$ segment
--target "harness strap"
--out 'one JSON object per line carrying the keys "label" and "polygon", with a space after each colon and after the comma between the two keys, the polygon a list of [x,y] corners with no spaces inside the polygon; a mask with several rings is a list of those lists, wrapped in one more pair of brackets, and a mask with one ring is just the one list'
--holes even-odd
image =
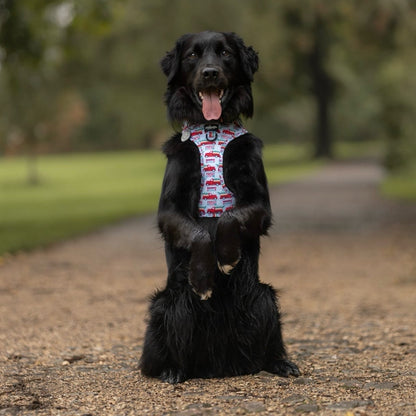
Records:
{"label": "harness strap", "polygon": [[223,174],[223,155],[226,147],[231,141],[247,132],[239,122],[229,124],[211,124],[191,125],[185,122],[182,131],[181,141],[185,141],[189,139],[197,146],[200,154],[201,168],[201,188],[199,204],[199,213],[200,217],[220,217],[222,213],[231,209],[235,206],[235,197],[226,185]]}

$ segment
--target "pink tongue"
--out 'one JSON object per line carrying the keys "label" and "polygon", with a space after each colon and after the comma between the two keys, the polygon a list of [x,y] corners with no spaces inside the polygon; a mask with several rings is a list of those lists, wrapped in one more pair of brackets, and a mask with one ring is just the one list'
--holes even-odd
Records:
{"label": "pink tongue", "polygon": [[202,110],[205,120],[218,120],[221,116],[222,110],[218,92],[213,91],[202,91],[203,98],[202,103]]}

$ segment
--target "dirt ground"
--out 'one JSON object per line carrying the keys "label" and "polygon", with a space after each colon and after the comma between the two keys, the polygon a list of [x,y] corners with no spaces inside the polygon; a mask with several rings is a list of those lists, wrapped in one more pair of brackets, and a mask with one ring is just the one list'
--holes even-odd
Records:
{"label": "dirt ground", "polygon": [[389,202],[380,198],[375,190],[383,172],[374,162],[332,164],[305,180],[271,189],[275,221],[271,235],[263,240],[260,268],[262,280],[279,288],[281,308],[284,313],[284,335],[291,359],[300,366],[302,377],[285,379],[263,372],[252,376],[207,380],[194,379],[179,385],[171,385],[142,377],[137,367],[142,348],[148,297],[155,289],[163,285],[166,272],[162,243],[157,235],[153,217],[131,220],[84,237],[31,253],[2,259],[0,267],[0,415],[199,415],[234,414],[283,415],[308,414],[331,415],[416,415],[416,206]]}

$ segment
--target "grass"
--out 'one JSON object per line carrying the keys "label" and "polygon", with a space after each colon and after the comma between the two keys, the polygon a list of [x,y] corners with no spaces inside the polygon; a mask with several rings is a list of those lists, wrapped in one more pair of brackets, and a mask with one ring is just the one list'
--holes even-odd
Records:
{"label": "grass", "polygon": [[[382,194],[388,198],[412,202],[416,202],[416,166],[413,162],[413,166],[409,166],[394,172],[389,172],[388,174],[381,184],[380,189]],[[384,142],[378,141],[368,141],[366,142],[352,142],[336,143],[335,145],[337,157],[342,160],[344,159],[359,158],[369,158],[381,160],[386,151]]]}
{"label": "grass", "polygon": [[382,194],[388,197],[402,200],[407,201],[416,201],[416,166],[411,166],[407,168],[391,174],[384,180],[381,186],[381,190]]}
{"label": "grass", "polygon": [[[121,152],[49,156],[43,156],[38,159],[40,182],[37,186],[29,186],[26,181],[27,161],[23,158],[0,158],[0,254],[16,252],[20,250],[28,250],[72,237],[127,218],[156,211],[166,158],[158,151],[132,151]],[[264,152],[264,160],[269,183],[274,184],[292,181],[319,168],[324,162],[310,160],[307,147],[288,144],[265,145]],[[416,165],[387,177],[381,186],[382,193],[389,197],[412,201],[416,201]],[[359,157],[378,157],[381,153],[380,145],[376,143],[337,144],[336,150],[340,159]]]}
{"label": "grass", "polygon": [[[39,157],[37,162],[39,171],[40,183],[35,186],[28,185],[26,181],[27,161],[23,158],[0,158],[0,254],[16,252],[20,250],[28,250],[72,237],[98,228],[122,219],[155,211],[162,181],[165,162],[164,156],[158,151],[132,151],[124,152],[47,156]],[[320,164],[308,161],[306,151],[302,147],[291,145],[270,145],[265,147],[264,154],[266,169],[271,184],[289,181],[316,168]]]}
{"label": "grass", "polygon": [[310,152],[306,146],[298,146],[290,144],[276,144],[272,145],[266,145],[263,152],[264,162],[269,184],[276,184],[293,181],[313,171],[323,165],[323,161],[311,160],[310,157]]}
{"label": "grass", "polygon": [[38,161],[40,176],[40,185],[30,186],[25,182],[26,164],[25,159],[1,159],[0,164],[0,253],[31,249],[80,234],[127,217],[150,212],[155,210],[163,171],[164,159],[158,152],[125,152],[120,153],[110,153],[40,157]]}
{"label": "grass", "polygon": [[335,142],[334,147],[334,152],[339,160],[344,160],[361,158],[381,159],[385,153],[384,144],[381,140],[374,140],[373,141],[351,142]]}

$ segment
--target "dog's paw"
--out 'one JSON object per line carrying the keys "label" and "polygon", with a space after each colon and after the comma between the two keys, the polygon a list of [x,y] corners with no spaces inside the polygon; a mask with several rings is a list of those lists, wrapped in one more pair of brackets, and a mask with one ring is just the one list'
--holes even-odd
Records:
{"label": "dog's paw", "polygon": [[238,221],[233,217],[229,215],[225,215],[220,218],[217,228],[215,244],[217,259],[217,264],[220,271],[225,275],[229,275],[239,262],[241,257],[241,252],[240,247],[241,243],[240,238],[240,227]]}
{"label": "dog's paw", "polygon": [[216,271],[215,258],[211,241],[209,241],[203,240],[196,240],[193,245],[191,259],[190,259],[188,279],[193,291],[200,296],[201,300],[206,300],[210,298],[212,293],[212,289],[214,285],[214,278]]}
{"label": "dog's paw", "polygon": [[204,301],[209,299],[212,295],[213,289],[212,290],[213,284],[212,279],[208,276],[200,276],[196,277],[196,276],[190,273],[189,279],[189,283],[191,287],[193,292],[200,297],[200,299]]}
{"label": "dog's paw", "polygon": [[217,265],[219,269],[222,273],[226,275],[230,275],[233,270],[239,262],[240,260],[240,258],[238,258],[234,263],[230,264],[221,264],[219,260],[217,263]]}
{"label": "dog's paw", "polygon": [[207,289],[204,291],[197,291],[193,286],[192,289],[200,298],[200,299],[204,301],[209,299],[212,295],[212,289]]}
{"label": "dog's paw", "polygon": [[171,384],[175,384],[184,382],[187,378],[184,371],[175,369],[167,369],[163,371],[159,377],[162,381],[167,382]]}
{"label": "dog's paw", "polygon": [[[210,298],[212,294],[212,289],[214,285],[214,271],[212,268],[196,262],[191,261],[191,265],[188,278],[191,287],[194,293],[196,293],[202,300],[206,300]],[[214,265],[215,268],[215,262]]]}
{"label": "dog's paw", "polygon": [[[212,270],[212,265],[210,268],[208,265],[204,267],[204,264],[196,263],[191,261],[191,265],[188,278],[191,287],[194,293],[196,293],[202,300],[206,300],[210,298],[212,294],[212,289],[214,285],[214,270]],[[214,265],[215,268],[215,262]]]}
{"label": "dog's paw", "polygon": [[282,377],[287,377],[292,376],[297,377],[301,374],[299,369],[296,364],[286,359],[282,359],[276,361],[273,366],[269,367],[266,371],[276,374]]}

